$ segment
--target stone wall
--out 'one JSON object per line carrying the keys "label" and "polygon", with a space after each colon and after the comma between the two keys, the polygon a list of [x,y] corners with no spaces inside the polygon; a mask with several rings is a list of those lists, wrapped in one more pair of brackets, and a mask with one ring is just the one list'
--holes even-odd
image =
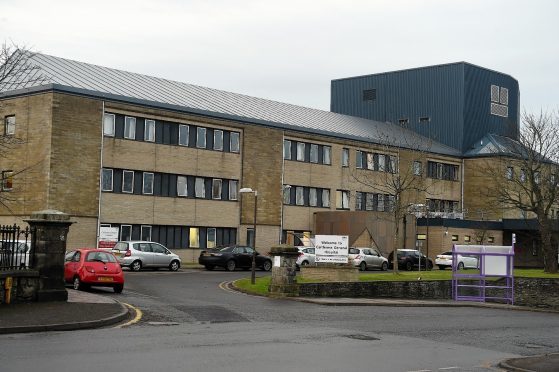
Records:
{"label": "stone wall", "polygon": [[37,300],[37,295],[39,288],[39,273],[34,270],[16,270],[12,271],[6,271],[0,272],[0,304],[6,303],[6,279],[10,277],[12,278],[11,294],[11,303],[33,302]]}
{"label": "stone wall", "polygon": [[[351,266],[346,266],[322,265],[320,266],[305,266],[301,267],[301,276],[307,279],[312,280],[336,282],[349,282],[341,284],[350,284],[353,282],[358,282],[358,268]],[[328,283],[331,284],[339,284],[337,283]]]}

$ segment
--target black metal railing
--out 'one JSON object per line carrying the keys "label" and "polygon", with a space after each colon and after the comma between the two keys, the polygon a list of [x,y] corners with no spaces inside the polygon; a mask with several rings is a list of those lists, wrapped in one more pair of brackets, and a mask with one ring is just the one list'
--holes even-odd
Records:
{"label": "black metal railing", "polygon": [[33,268],[33,256],[31,250],[32,246],[31,241],[32,234],[29,227],[22,229],[19,226],[15,225],[4,225],[0,226],[0,271],[23,269]]}

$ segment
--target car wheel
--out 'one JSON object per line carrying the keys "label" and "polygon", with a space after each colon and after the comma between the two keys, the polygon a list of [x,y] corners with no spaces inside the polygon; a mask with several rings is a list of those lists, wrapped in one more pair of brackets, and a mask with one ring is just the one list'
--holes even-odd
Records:
{"label": "car wheel", "polygon": [[180,268],[180,264],[177,260],[173,260],[170,264],[169,266],[169,270],[172,271],[176,271]]}
{"label": "car wheel", "polygon": [[459,262],[458,266],[458,270],[463,270],[464,268],[464,264],[463,262]]}
{"label": "car wheel", "polygon": [[142,266],[142,265],[141,261],[137,260],[136,260],[130,265],[130,269],[133,271],[138,272],[141,270]]}
{"label": "car wheel", "polygon": [[205,265],[206,270],[211,271],[216,267],[213,265]]}
{"label": "car wheel", "polygon": [[428,262],[427,265],[427,270],[430,271],[433,269],[433,264],[432,262]]}
{"label": "car wheel", "polygon": [[262,267],[262,270],[265,271],[270,271],[272,267],[272,262],[268,260],[266,261],[265,261]]}
{"label": "car wheel", "polygon": [[381,270],[383,271],[387,271],[388,267],[388,264],[385,262],[383,262],[381,266]]}
{"label": "car wheel", "polygon": [[365,271],[367,270],[367,266],[365,262],[363,261],[362,261],[359,266],[359,270],[361,271]]}
{"label": "car wheel", "polygon": [[236,267],[236,264],[234,260],[228,260],[226,264],[226,270],[229,271],[234,271]]}
{"label": "car wheel", "polygon": [[305,260],[305,262],[304,260],[301,264],[301,266],[308,266],[309,264],[309,262]]}
{"label": "car wheel", "polygon": [[83,290],[84,288],[83,284],[79,278],[79,277],[75,276],[73,280],[73,289],[76,290]]}
{"label": "car wheel", "polygon": [[439,267],[439,270],[445,270],[446,266],[441,265],[437,266]]}
{"label": "car wheel", "polygon": [[411,271],[413,268],[413,267],[412,263],[408,261],[408,263],[407,261],[405,267],[407,271]]}
{"label": "car wheel", "polygon": [[122,284],[118,284],[113,287],[114,292],[117,293],[122,293],[123,289],[123,285]]}

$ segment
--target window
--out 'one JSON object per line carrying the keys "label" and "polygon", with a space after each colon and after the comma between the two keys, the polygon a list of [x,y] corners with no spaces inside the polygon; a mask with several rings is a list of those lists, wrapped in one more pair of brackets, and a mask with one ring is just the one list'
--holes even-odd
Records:
{"label": "window", "polygon": [[309,205],[314,207],[317,206],[317,189],[315,188],[310,188],[309,191]]}
{"label": "window", "polygon": [[177,176],[177,196],[187,197],[187,177],[185,176]]}
{"label": "window", "polygon": [[191,227],[189,230],[189,247],[192,248],[198,248],[200,247],[200,243],[199,228]]}
{"label": "window", "polygon": [[220,179],[213,179],[212,184],[212,199],[221,199],[222,187],[222,180]]}
{"label": "window", "polygon": [[102,191],[109,191],[107,192],[113,191],[113,170],[111,169],[103,169],[102,172]]}
{"label": "window", "polygon": [[310,144],[310,162],[313,163],[318,163],[318,145],[314,144]]}
{"label": "window", "polygon": [[125,119],[124,138],[129,139],[135,139],[136,123],[136,118],[134,117],[130,117],[126,116]]}
{"label": "window", "polygon": [[[254,230],[253,228],[249,228],[248,230],[247,228],[246,245],[251,247],[254,246]],[[240,247],[237,247],[234,252],[237,253],[244,253],[244,248]]]}
{"label": "window", "polygon": [[363,200],[363,194],[365,193],[360,192],[356,192],[356,198],[355,210],[362,210],[363,204],[362,206]]}
{"label": "window", "polygon": [[522,169],[520,170],[520,174],[519,178],[521,182],[525,182],[526,180],[526,173],[524,169]]}
{"label": "window", "polygon": [[198,198],[205,198],[205,185],[204,178],[198,178],[198,176],[195,180],[195,196]]}
{"label": "window", "polygon": [[369,211],[373,211],[375,208],[374,203],[375,205],[375,197],[376,195],[372,193],[368,193],[364,195],[366,195],[366,198],[365,209]]}
{"label": "window", "polygon": [[123,241],[129,241],[131,240],[132,226],[130,225],[121,225],[120,232],[120,240]]}
{"label": "window", "polygon": [[363,90],[363,101],[372,101],[376,100],[376,89],[366,89],[368,90]]}
{"label": "window", "polygon": [[207,231],[207,248],[215,248],[216,246],[216,228],[208,228]]}
{"label": "window", "polygon": [[430,161],[428,161],[427,168],[427,177],[444,180],[457,181],[458,179],[458,173],[459,169],[457,165],[441,163]]}
{"label": "window", "polygon": [[367,153],[367,169],[372,170],[376,169],[375,168],[375,159],[374,154],[370,153]]}
{"label": "window", "polygon": [[345,190],[337,190],[336,193],[336,208],[339,209],[349,209],[349,191]]}
{"label": "window", "polygon": [[304,161],[305,159],[305,143],[299,142],[297,142],[297,161]]}
{"label": "window", "polygon": [[283,203],[289,205],[291,202],[291,196],[290,198],[291,192],[291,187],[288,187],[284,186],[283,191]]}
{"label": "window", "polygon": [[284,140],[283,147],[283,155],[284,159],[289,160],[291,160],[291,141],[287,140]]}
{"label": "window", "polygon": [[214,140],[213,149],[215,150],[222,151],[223,149],[223,131],[221,130],[214,130]]}
{"label": "window", "polygon": [[506,179],[508,180],[512,180],[514,176],[514,171],[513,167],[507,167],[506,172]]}
{"label": "window", "polygon": [[125,170],[123,171],[122,192],[125,193],[133,193],[134,177],[134,172]]}
{"label": "window", "polygon": [[430,121],[430,117],[426,116],[422,117],[419,117],[419,123],[429,123]]}
{"label": "window", "polygon": [[409,119],[407,118],[401,118],[403,119],[399,119],[399,125],[403,126],[407,126],[409,123]]}
{"label": "window", "polygon": [[382,212],[385,211],[384,195],[382,194],[378,194],[377,206],[377,210]]}
{"label": "window", "polygon": [[15,115],[5,116],[5,132],[4,132],[6,136],[13,135],[15,134],[15,128],[16,120]]}
{"label": "window", "polygon": [[361,169],[363,168],[363,152],[359,150],[356,150],[356,168]]}
{"label": "window", "polygon": [[452,235],[451,240],[453,241],[457,241],[459,240],[459,236],[457,235]]}
{"label": "window", "polygon": [[488,243],[494,243],[494,237],[490,236],[487,238]]}
{"label": "window", "polygon": [[237,200],[238,196],[238,190],[237,192],[238,186],[238,181],[234,180],[230,180],[229,183],[229,200]]}
{"label": "window", "polygon": [[153,226],[142,225],[141,228],[141,240],[146,241],[151,241],[152,227]]}
{"label": "window", "polygon": [[105,136],[110,136],[114,137],[115,133],[115,115],[106,113],[104,114],[103,123],[103,132]]}
{"label": "window", "polygon": [[11,191],[13,188],[13,171],[9,170],[5,171],[2,171],[2,191]]}
{"label": "window", "polygon": [[464,242],[470,242],[470,240],[471,240],[469,235],[465,235],[464,238]]}
{"label": "window", "polygon": [[154,174],[149,172],[144,172],[143,175],[143,194],[153,194],[153,190]]}
{"label": "window", "polygon": [[322,192],[322,206],[325,207],[330,207],[330,190],[328,189],[323,189]]}
{"label": "window", "polygon": [[179,139],[178,144],[181,146],[188,146],[189,142],[189,126],[187,125],[179,125]]}
{"label": "window", "polygon": [[323,164],[330,165],[331,163],[331,147],[329,146],[324,146],[323,149]]}
{"label": "window", "polygon": [[417,176],[420,176],[422,173],[422,162],[420,161],[414,161],[413,164],[413,174]]}
{"label": "window", "polygon": [[535,173],[534,171],[534,182],[537,184],[541,183],[540,182],[540,172],[536,171]]}
{"label": "window", "polygon": [[240,149],[240,134],[237,132],[231,132],[230,135],[230,151],[236,153],[238,153]]}
{"label": "window", "polygon": [[155,140],[155,120],[146,120],[145,122],[144,139],[145,141],[154,142]]}
{"label": "window", "polygon": [[297,186],[299,187],[296,187],[296,205],[304,205],[304,189],[305,188]]}
{"label": "window", "polygon": [[392,173],[398,173],[398,166],[397,157],[395,156],[387,156],[388,161],[389,159],[388,166],[388,171]]}
{"label": "window", "polygon": [[349,149],[347,148],[343,148],[342,151],[342,167],[348,167],[349,165]]}
{"label": "window", "polygon": [[206,148],[206,128],[200,127],[198,127],[197,130],[197,136],[196,147],[199,148]]}
{"label": "window", "polygon": [[378,157],[378,170],[381,171],[385,171],[386,169],[386,160],[385,162],[386,156],[382,154],[379,154]]}

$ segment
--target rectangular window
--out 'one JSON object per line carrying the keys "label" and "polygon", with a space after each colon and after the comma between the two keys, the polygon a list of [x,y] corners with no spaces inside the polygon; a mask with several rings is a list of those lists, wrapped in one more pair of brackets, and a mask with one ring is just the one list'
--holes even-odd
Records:
{"label": "rectangular window", "polygon": [[218,151],[222,151],[223,149],[223,131],[221,130],[214,130],[214,140],[213,149]]}
{"label": "rectangular window", "polygon": [[229,200],[237,200],[238,198],[238,181],[234,180],[230,180],[229,183]]}
{"label": "rectangular window", "polygon": [[339,209],[349,209],[349,191],[345,190],[337,190],[336,193],[336,208]]}
{"label": "rectangular window", "polygon": [[181,146],[188,146],[189,142],[189,126],[187,125],[179,125],[179,139],[178,144]]}
{"label": "rectangular window", "polygon": [[125,170],[123,172],[122,188],[122,192],[125,193],[133,193],[134,179],[134,172]]}
{"label": "rectangular window", "polygon": [[297,186],[299,187],[296,187],[296,205],[304,205],[304,189],[305,188]]}
{"label": "rectangular window", "polygon": [[389,167],[388,171],[392,173],[398,173],[398,166],[397,157],[395,156],[389,156]]}
{"label": "rectangular window", "polygon": [[363,204],[362,206],[363,200],[363,194],[365,193],[360,192],[356,192],[356,201],[355,210],[362,210]]}
{"label": "rectangular window", "polygon": [[144,140],[150,142],[154,142],[155,140],[155,120],[147,120],[146,118],[145,125],[144,136]]}
{"label": "rectangular window", "polygon": [[329,146],[324,146],[323,149],[323,164],[330,165],[331,163],[331,147]]}
{"label": "rectangular window", "polygon": [[145,194],[149,195],[153,194],[153,190],[154,174],[149,172],[144,172],[143,175],[143,194]]}
{"label": "rectangular window", "polygon": [[212,199],[217,199],[215,200],[221,199],[222,187],[222,180],[220,179],[213,179],[212,184]]}
{"label": "rectangular window", "polygon": [[521,182],[525,182],[526,180],[526,173],[524,169],[521,169],[520,171],[520,175],[519,177]]}
{"label": "rectangular window", "polygon": [[429,123],[430,121],[430,117],[426,116],[422,117],[419,117],[419,123]]}
{"label": "rectangular window", "polygon": [[180,196],[185,197],[188,195],[187,192],[187,177],[185,176],[177,176],[177,196]]}
{"label": "rectangular window", "polygon": [[239,153],[240,149],[240,134],[237,132],[231,132],[230,135],[230,151],[234,153]]}
{"label": "rectangular window", "polygon": [[204,178],[198,178],[198,176],[195,180],[195,196],[198,198],[205,198],[205,185]]}
{"label": "rectangular window", "polygon": [[313,207],[317,206],[317,189],[315,188],[310,188],[309,191],[309,205]]}
{"label": "rectangular window", "polygon": [[305,143],[299,142],[297,142],[297,161],[304,161],[305,159]]}
{"label": "rectangular window", "polygon": [[343,148],[342,151],[342,167],[348,167],[349,165],[349,149],[347,148]]}
{"label": "rectangular window", "polygon": [[375,200],[375,194],[369,193],[367,193],[366,196],[366,202],[365,209],[369,211],[373,211],[374,210]]}
{"label": "rectangular window", "polygon": [[108,192],[113,191],[113,170],[111,169],[103,169],[102,172],[102,191],[106,191]]}
{"label": "rectangular window", "polygon": [[189,230],[189,247],[192,248],[198,248],[200,247],[200,243],[199,228],[191,227]]}
{"label": "rectangular window", "polygon": [[409,119],[407,118],[402,118],[404,119],[399,119],[399,123],[400,125],[405,127],[406,126],[409,124]]}
{"label": "rectangular window", "polygon": [[105,136],[109,136],[114,137],[115,135],[115,115],[106,113],[104,114],[103,123],[103,133]]}
{"label": "rectangular window", "polygon": [[458,241],[459,240],[459,236],[457,235],[452,235],[452,241]]}
{"label": "rectangular window", "polygon": [[132,226],[130,225],[121,225],[120,230],[120,240],[123,241],[129,241],[131,240]]}
{"label": "rectangular window", "polygon": [[464,242],[470,242],[470,236],[469,235],[465,235],[464,238]]}
{"label": "rectangular window", "polygon": [[414,161],[413,164],[413,174],[417,176],[420,176],[422,173],[422,162],[420,161]]}
{"label": "rectangular window", "polygon": [[329,208],[330,206],[330,190],[328,189],[323,189],[322,192],[322,206],[325,207]]}
{"label": "rectangular window", "polygon": [[374,159],[375,161],[374,155],[371,153],[367,153],[367,169],[372,170],[376,169],[375,168]]}
{"label": "rectangular window", "polygon": [[199,148],[206,148],[206,128],[200,127],[198,127],[197,130],[197,136],[196,147]]}
{"label": "rectangular window", "polygon": [[377,204],[377,210],[382,212],[385,211],[384,195],[382,194],[378,194],[377,197],[378,197]]}
{"label": "rectangular window", "polygon": [[386,170],[386,160],[385,162],[386,156],[382,154],[379,154],[378,157],[378,170],[381,171],[381,172]]}
{"label": "rectangular window", "polygon": [[287,185],[285,185],[283,189],[283,203],[287,205],[289,205],[291,202],[291,197],[290,199],[291,191],[291,187],[287,187]]}
{"label": "rectangular window", "polygon": [[13,171],[9,170],[5,171],[2,171],[2,191],[11,191],[13,188]]}
{"label": "rectangular window", "polygon": [[356,150],[356,168],[361,169],[363,168],[363,160],[362,151],[358,150]]}
{"label": "rectangular window", "polygon": [[14,135],[15,133],[16,118],[15,115],[5,116],[5,132],[4,132],[6,136]]}
{"label": "rectangular window", "polygon": [[487,238],[488,243],[494,243],[494,237],[491,236]]}
{"label": "rectangular window", "polygon": [[283,147],[283,158],[287,160],[291,160],[291,141],[287,140],[284,140]]}
{"label": "rectangular window", "polygon": [[207,248],[215,248],[216,246],[216,228],[208,228],[207,231]]}
{"label": "rectangular window", "polygon": [[537,184],[541,183],[540,182],[540,172],[536,171],[535,173],[534,171],[534,182]]}
{"label": "rectangular window", "polygon": [[124,138],[129,139],[135,139],[136,125],[136,118],[134,117],[130,117],[126,116],[125,119]]}
{"label": "rectangular window", "polygon": [[315,144],[311,144],[310,147],[310,162],[313,163],[318,163],[318,145]]}
{"label": "rectangular window", "polygon": [[142,225],[141,228],[141,240],[146,241],[151,241],[152,230],[152,226],[144,225]]}

